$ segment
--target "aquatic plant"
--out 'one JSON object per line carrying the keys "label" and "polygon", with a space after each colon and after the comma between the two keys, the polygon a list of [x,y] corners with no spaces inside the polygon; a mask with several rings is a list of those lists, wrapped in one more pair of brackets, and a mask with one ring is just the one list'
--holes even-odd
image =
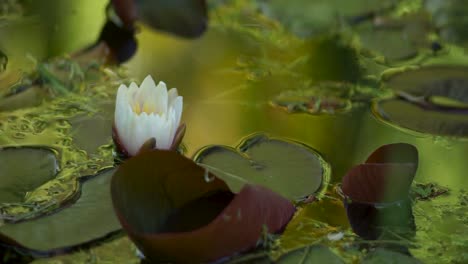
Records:
{"label": "aquatic plant", "polygon": [[177,89],[173,88],[168,91],[165,83],[161,81],[157,86],[149,74],[143,81],[139,88],[136,83],[131,83],[128,87],[122,84],[118,89],[115,112],[113,137],[119,151],[128,156],[135,156],[146,141],[154,138],[156,142],[152,148],[165,149],[175,149],[180,142],[184,130],[184,125],[180,125],[183,105],[183,97],[178,95]]}

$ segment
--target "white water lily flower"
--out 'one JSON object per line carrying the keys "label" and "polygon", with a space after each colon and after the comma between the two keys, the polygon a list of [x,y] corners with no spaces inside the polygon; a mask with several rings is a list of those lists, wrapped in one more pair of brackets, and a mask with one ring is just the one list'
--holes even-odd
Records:
{"label": "white water lily flower", "polygon": [[180,124],[183,105],[183,97],[178,95],[177,89],[173,88],[168,91],[165,83],[161,81],[157,86],[149,74],[143,81],[139,88],[136,83],[131,83],[128,87],[124,85],[120,86],[117,93],[114,123],[114,132],[120,145],[128,155],[133,156],[138,153],[143,144],[153,137],[156,141],[156,148],[161,149],[169,149],[173,146],[174,140]]}

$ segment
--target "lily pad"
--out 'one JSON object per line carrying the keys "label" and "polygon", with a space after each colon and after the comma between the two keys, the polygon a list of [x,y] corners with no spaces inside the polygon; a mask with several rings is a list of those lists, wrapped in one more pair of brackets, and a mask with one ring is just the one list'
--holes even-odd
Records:
{"label": "lily pad", "polygon": [[313,246],[309,246],[295,250],[281,257],[277,262],[279,264],[286,264],[309,263],[322,263],[337,264],[341,264],[345,262],[330,250],[330,249],[324,246],[318,245]]}
{"label": "lily pad", "polygon": [[[412,203],[408,198],[409,194],[409,190],[417,169],[418,163],[418,153],[416,148],[410,144],[402,143],[382,145],[370,155],[364,164],[361,164],[354,167],[343,177],[342,184],[343,203],[344,203],[349,221],[354,232],[365,239],[372,240],[378,239],[382,236],[390,234],[392,240],[395,233],[396,239],[414,236],[415,229],[414,218],[412,211]],[[392,232],[384,232],[384,230],[389,230]]]}
{"label": "lily pad", "polygon": [[374,251],[373,251],[367,255],[366,256],[361,263],[366,264],[371,264],[375,263],[384,264],[418,264],[423,263],[417,259],[410,256],[384,249],[378,249]]}
{"label": "lily pad", "polygon": [[280,139],[270,138],[263,134],[255,134],[244,139],[237,148],[233,148],[225,146],[209,146],[200,150],[195,156],[194,160],[214,174],[227,182],[234,191],[238,191],[246,182],[264,186],[290,199],[297,200],[302,200],[311,195],[318,193],[324,186],[329,176],[330,171],[329,166],[315,150],[305,145]]}
{"label": "lily pad", "polygon": [[67,252],[81,246],[89,244],[118,232],[121,228],[119,223],[113,212],[112,204],[109,190],[111,178],[114,170],[106,170],[100,174],[87,178],[81,178],[82,182],[80,197],[75,203],[55,213],[27,221],[15,224],[6,224],[0,227],[0,239],[1,243],[8,245],[35,256],[48,256]]}
{"label": "lily pad", "polygon": [[18,203],[23,201],[27,193],[32,191],[55,177],[59,169],[55,152],[49,149],[36,147],[6,147],[0,149],[0,203]]}
{"label": "lily pad", "polygon": [[378,118],[402,128],[424,133],[428,133],[434,135],[446,136],[463,137],[468,136],[468,116],[462,112],[458,113],[452,113],[435,110],[426,109],[410,102],[398,99],[389,99],[385,100],[382,100],[373,104],[373,112]]}
{"label": "lily pad", "polygon": [[318,34],[327,32],[338,27],[344,18],[366,14],[378,10],[387,6],[392,1],[377,1],[361,0],[351,1],[329,0],[317,0],[313,1],[307,0],[303,0],[288,2],[280,0],[260,0],[262,11],[267,15],[281,22],[287,29],[301,37],[310,37]]}
{"label": "lily pad", "polygon": [[428,66],[418,69],[405,71],[403,72],[394,74],[386,78],[384,82],[384,87],[397,91],[402,91],[412,95],[428,98],[437,96],[441,97],[445,97],[468,104],[468,67],[458,66]]}
{"label": "lily pad", "polygon": [[173,151],[155,150],[145,152],[125,161],[114,174],[111,187],[112,197],[116,213],[123,227],[130,237],[150,261],[166,261],[178,263],[200,263],[214,260],[254,248],[265,229],[270,233],[277,233],[288,223],[295,210],[291,203],[277,194],[261,186],[247,184],[235,195],[225,183],[191,160]]}
{"label": "lily pad", "polygon": [[395,143],[381,146],[370,155],[364,164],[361,164],[354,167],[343,177],[342,184],[342,190],[346,197],[356,202],[367,203],[384,203],[397,201],[407,198],[409,190],[418,166],[418,153],[416,148],[410,144],[402,143]]}
{"label": "lily pad", "polygon": [[100,146],[107,144],[111,141],[112,119],[108,117],[104,114],[97,114],[93,116],[80,116],[73,118],[70,122],[73,128],[72,134],[74,143],[81,149],[85,150],[89,154],[95,154]]}

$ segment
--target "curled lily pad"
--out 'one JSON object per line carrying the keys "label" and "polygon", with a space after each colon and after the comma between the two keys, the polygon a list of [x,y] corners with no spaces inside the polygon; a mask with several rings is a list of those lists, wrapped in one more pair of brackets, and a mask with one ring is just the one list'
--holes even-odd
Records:
{"label": "curled lily pad", "polygon": [[418,153],[416,148],[410,144],[402,143],[395,143],[382,146],[373,152],[368,158],[365,163],[354,167],[343,177],[342,184],[342,190],[345,195],[353,201],[365,203],[380,203],[391,202],[403,199],[407,197],[412,182],[415,175],[418,164]]}
{"label": "curled lily pad", "polygon": [[435,135],[460,137],[464,137],[468,136],[468,118],[464,111],[459,112],[459,109],[453,113],[442,111],[426,109],[416,104],[404,100],[396,99],[389,99],[376,102],[373,105],[373,112],[378,118],[402,128],[411,130],[423,133],[427,133]]}
{"label": "curled lily pad", "polygon": [[37,147],[5,147],[0,149],[0,203],[18,203],[23,201],[27,193],[33,191],[41,185],[54,178],[59,169],[55,152],[49,149]]}
{"label": "curled lily pad", "polygon": [[[468,67],[458,66],[429,66],[421,68],[398,73],[385,77],[384,86],[395,91],[402,91],[413,96],[418,96],[430,99],[433,97],[446,97],[463,103],[468,104]],[[437,104],[436,100],[431,102]]]}
{"label": "curled lily pad", "polygon": [[124,162],[114,174],[111,187],[112,197],[116,213],[123,227],[144,255],[152,261],[167,261],[179,263],[200,263],[214,260],[253,248],[256,244],[265,228],[271,233],[279,232],[289,221],[295,210],[294,206],[288,201],[265,187],[247,184],[236,194],[231,191],[225,183],[191,160],[173,151],[155,150],[142,153]]}
{"label": "curled lily pad", "polygon": [[15,224],[6,224],[0,227],[0,243],[13,247],[25,253],[35,256],[48,256],[67,252],[81,246],[86,245],[113,234],[121,229],[120,225],[113,212],[112,204],[109,190],[111,178],[114,170],[108,170],[100,174],[87,178],[82,178],[82,183],[81,192],[77,201],[57,212],[27,221]]}
{"label": "curled lily pad", "polygon": [[223,179],[236,191],[246,182],[264,186],[290,199],[298,200],[302,200],[306,197],[318,193],[325,184],[329,176],[330,171],[329,166],[315,150],[307,146],[297,143],[280,139],[270,138],[263,134],[255,134],[244,139],[237,148],[233,148],[225,146],[209,146],[199,151],[195,156],[195,161],[217,176]]}
{"label": "curled lily pad", "polygon": [[341,190],[344,197],[344,203],[349,221],[354,232],[365,239],[374,240],[386,233],[382,231],[392,229],[388,234],[398,234],[397,237],[408,236],[413,236],[415,231],[414,217],[412,213],[412,205],[409,199],[409,190],[417,169],[418,161],[418,153],[416,148],[410,144],[402,143],[396,143],[382,146],[372,153],[368,158],[365,163],[354,167],[343,177]]}

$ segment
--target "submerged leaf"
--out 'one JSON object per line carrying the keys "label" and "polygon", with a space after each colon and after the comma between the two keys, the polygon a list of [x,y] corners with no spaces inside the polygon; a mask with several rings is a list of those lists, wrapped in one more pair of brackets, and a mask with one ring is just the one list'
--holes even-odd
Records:
{"label": "submerged leaf", "polygon": [[49,215],[45,215],[38,218],[15,224],[7,224],[0,227],[0,241],[5,244],[12,246],[28,254],[36,256],[46,256],[63,253],[72,250],[113,234],[121,229],[117,219],[114,215],[109,191],[111,178],[113,170],[108,170],[102,173],[83,180],[80,197],[75,203],[59,211]]}
{"label": "submerged leaf", "polygon": [[27,192],[33,191],[41,185],[54,178],[59,169],[55,153],[49,149],[34,147],[7,147],[5,148],[0,148],[0,203],[18,203],[23,201]]}
{"label": "submerged leaf", "polygon": [[264,187],[252,185],[245,185],[238,194],[232,193],[223,181],[213,176],[206,176],[209,172],[192,161],[174,151],[157,150],[149,152],[144,152],[124,162],[114,174],[111,189],[115,211],[128,235],[151,261],[168,261],[180,263],[198,263],[214,260],[255,247],[265,226],[270,233],[279,232],[288,222],[295,210],[290,202]]}
{"label": "submerged leaf", "polygon": [[314,149],[298,143],[278,139],[270,138],[263,134],[255,134],[243,140],[237,148],[233,148],[224,146],[210,146],[200,150],[195,156],[195,161],[217,176],[223,179],[236,191],[246,182],[257,184],[267,187],[290,199],[300,200],[318,192],[325,184],[328,177],[329,171],[328,165]]}

